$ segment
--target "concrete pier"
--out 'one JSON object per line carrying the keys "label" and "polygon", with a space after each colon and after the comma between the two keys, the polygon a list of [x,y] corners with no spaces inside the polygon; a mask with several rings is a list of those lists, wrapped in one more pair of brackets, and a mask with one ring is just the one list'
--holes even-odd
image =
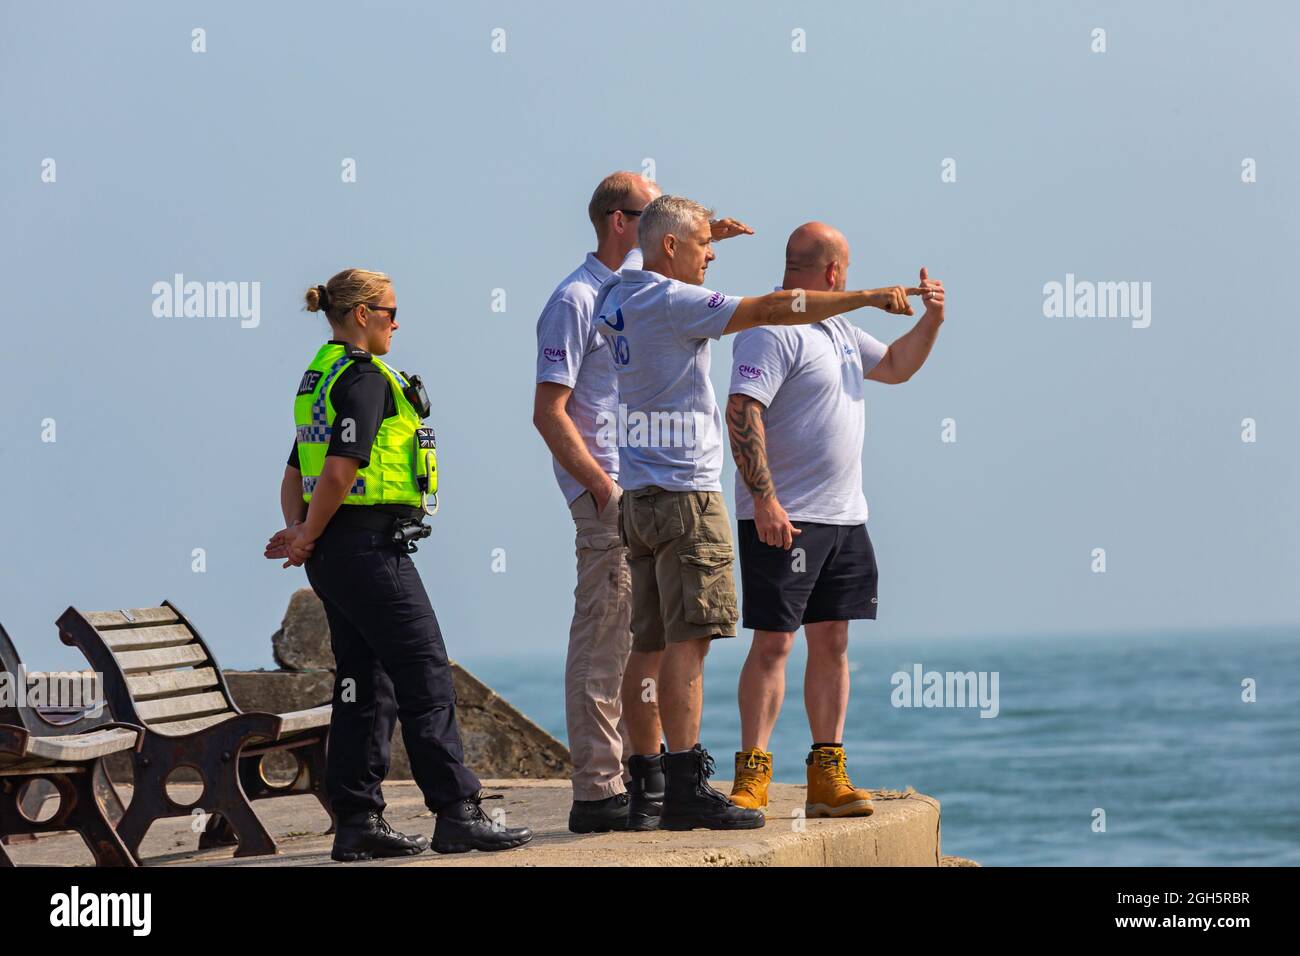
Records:
{"label": "concrete pier", "polygon": [[[429,851],[417,857],[349,864],[353,866],[907,866],[974,865],[969,861],[940,854],[940,804],[927,795],[912,793],[892,799],[876,796],[873,816],[842,820],[802,819],[805,789],[802,785],[773,784],[766,827],[758,830],[625,833],[575,835],[566,830],[571,791],[567,780],[484,780],[486,792],[503,798],[484,801],[484,811],[491,815],[504,814],[504,825],[532,827],[536,837],[527,847],[499,853],[472,853],[443,856]],[[278,856],[234,860],[231,848],[197,851],[198,834],[189,819],[157,821],[140,848],[148,866],[339,866],[328,859],[332,838],[321,834],[329,822],[319,805],[310,796],[257,801],[253,807],[281,847]],[[75,834],[59,834],[7,847],[16,864],[87,865],[91,857]],[[386,819],[401,832],[431,834],[434,822],[413,783],[396,780],[385,785]],[[730,781],[714,780],[716,788],[729,793]],[[123,800],[129,799],[129,788],[120,787]],[[193,794],[197,798],[198,786],[183,785]]]}

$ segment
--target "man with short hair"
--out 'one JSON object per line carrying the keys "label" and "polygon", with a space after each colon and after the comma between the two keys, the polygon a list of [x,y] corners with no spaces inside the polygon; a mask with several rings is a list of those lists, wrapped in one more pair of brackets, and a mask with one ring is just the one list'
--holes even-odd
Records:
{"label": "man with short hair", "polygon": [[624,778],[620,688],[630,644],[630,577],[617,529],[618,447],[597,442],[597,417],[617,406],[617,383],[604,338],[592,332],[592,308],[598,287],[628,259],[637,264],[637,227],[642,208],[661,192],[656,184],[633,172],[620,171],[603,178],[593,193],[587,210],[597,236],[596,249],[554,289],[538,320],[534,423],[553,455],[555,475],[574,521],[577,576],[565,674],[566,721],[572,762],[573,802],[568,827],[579,834],[622,828],[627,816],[628,799]]}
{"label": "man with short hair", "polygon": [[[783,698],[785,663],[801,624],[809,644],[803,695],[813,742],[807,760],[807,817],[865,816],[873,812],[869,792],[854,787],[847,774],[842,740],[849,693],[848,620],[877,617],[877,561],[866,528],[868,510],[861,483],[864,418],[863,379],[893,384],[907,381],[927,359],[944,319],[944,286],[920,269],[920,287],[927,308],[913,329],[887,346],[836,314],[806,326],[752,328],[738,335],[733,345],[733,371],[726,417],[736,466],[736,497],[744,603],[743,625],[755,634],[738,686],[742,734],[731,798],[736,805],[764,811],[772,772],[772,755],[767,749]],[[850,250],[842,232],[814,221],[795,229],[787,245],[784,289],[843,290]]]}
{"label": "man with short hair", "polygon": [[[630,646],[630,577],[618,530],[618,442],[601,440],[598,426],[601,415],[615,413],[618,387],[604,338],[592,330],[592,308],[598,286],[622,265],[641,266],[636,227],[645,204],[660,194],[659,186],[634,172],[619,171],[604,178],[593,192],[587,211],[597,236],[597,248],[557,286],[539,317],[534,423],[553,454],[555,475],[574,519],[577,580],[565,675],[566,722],[573,767],[573,800],[568,827],[576,834],[626,828],[631,810],[633,828],[646,828],[656,820],[663,787],[651,763],[632,757],[625,772],[624,757],[630,754],[622,724],[620,689]],[[715,239],[751,232],[745,224],[727,218],[710,225]]]}
{"label": "man with short hair", "polygon": [[[708,265],[714,258],[709,209],[692,200],[665,194],[644,209],[639,229],[644,268],[626,268],[603,283],[595,304],[596,328],[607,338],[618,374],[619,414],[604,424],[618,435],[620,462],[620,531],[627,546],[632,583],[632,650],[624,680],[624,715],[636,757],[660,763],[667,780],[659,826],[670,830],[754,828],[764,824],[761,812],[736,806],[706,783],[714,764],[699,742],[703,661],[712,638],[734,636],[737,617],[730,524],[721,490],[722,419],[709,378],[709,340],[764,324],[806,324],[867,305],[911,315],[906,296],[921,290],[898,287],[864,291],[779,291],[756,297],[728,296],[702,287]],[[668,753],[659,756],[659,722],[667,739]]]}

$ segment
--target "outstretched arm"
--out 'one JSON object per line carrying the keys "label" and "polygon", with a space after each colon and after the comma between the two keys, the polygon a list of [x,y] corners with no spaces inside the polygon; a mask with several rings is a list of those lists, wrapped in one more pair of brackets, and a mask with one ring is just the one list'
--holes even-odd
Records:
{"label": "outstretched arm", "polygon": [[724,335],[763,325],[790,325],[811,324],[845,312],[867,307],[875,307],[894,314],[912,315],[913,311],[907,300],[908,296],[922,295],[923,289],[912,287],[893,286],[880,289],[836,292],[829,291],[779,290],[762,296],[742,298],[732,314],[724,330]]}
{"label": "outstretched arm", "polygon": [[865,377],[870,380],[891,384],[897,384],[908,381],[925,362],[932,349],[944,319],[944,289],[941,281],[930,279],[926,269],[922,267],[920,276],[923,299],[926,303],[926,310],[913,328],[889,345],[885,355]]}
{"label": "outstretched arm", "polygon": [[733,218],[726,218],[710,221],[711,240],[718,241],[740,235],[754,235],[754,230],[742,222]]}

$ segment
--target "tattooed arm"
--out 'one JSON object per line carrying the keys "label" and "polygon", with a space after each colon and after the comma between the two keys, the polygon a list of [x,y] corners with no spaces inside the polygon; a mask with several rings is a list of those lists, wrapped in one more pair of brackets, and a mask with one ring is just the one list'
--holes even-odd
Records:
{"label": "tattooed arm", "polygon": [[793,526],[777,498],[766,455],[765,432],[762,414],[764,406],[750,395],[733,394],[729,397],[726,416],[733,456],[743,480],[753,496],[756,529],[760,539],[766,544],[789,550],[793,545],[793,539],[802,532]]}
{"label": "tattooed arm", "polygon": [[727,421],[733,457],[745,483],[755,498],[767,497],[775,494],[766,457],[764,427],[762,417],[763,405],[751,396],[740,394],[731,394],[727,407]]}

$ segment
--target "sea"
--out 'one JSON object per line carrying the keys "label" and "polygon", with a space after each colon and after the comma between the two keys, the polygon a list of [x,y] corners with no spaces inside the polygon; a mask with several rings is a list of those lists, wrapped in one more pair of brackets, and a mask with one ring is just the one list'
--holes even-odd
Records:
{"label": "sea", "polygon": [[[844,736],[850,775],[857,785],[873,789],[915,789],[941,801],[941,851],[992,866],[1300,866],[1300,628],[1237,631],[884,640],[853,636],[849,651],[852,689]],[[518,656],[459,657],[452,638],[449,653],[540,726],[564,741],[563,650]],[[748,648],[748,631],[740,638],[716,641],[705,663],[702,743],[716,757],[719,779],[729,779],[739,740],[736,682]],[[771,744],[775,780],[803,784],[810,737],[803,706],[804,647],[801,634],[789,661],[785,702]],[[984,697],[955,693],[983,681]]]}

